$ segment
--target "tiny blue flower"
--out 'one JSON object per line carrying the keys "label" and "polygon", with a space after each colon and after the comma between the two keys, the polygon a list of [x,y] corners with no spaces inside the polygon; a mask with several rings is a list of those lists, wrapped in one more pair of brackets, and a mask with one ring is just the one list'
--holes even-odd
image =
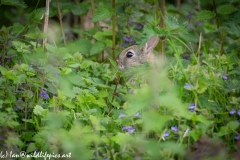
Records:
{"label": "tiny blue flower", "polygon": [[192,89],[192,86],[190,84],[186,83],[185,82],[184,89]]}
{"label": "tiny blue flower", "polygon": [[123,125],[122,130],[125,130],[129,132],[127,133],[133,133],[135,130],[136,129],[131,126],[124,126]]}
{"label": "tiny blue flower", "polygon": [[192,18],[193,14],[191,13],[189,13],[188,16],[189,19]]}
{"label": "tiny blue flower", "polygon": [[127,44],[127,42],[123,42],[122,45],[122,47],[125,47]]}
{"label": "tiny blue flower", "polygon": [[240,108],[237,113],[238,115],[239,117],[240,115]]}
{"label": "tiny blue flower", "polygon": [[240,138],[240,134],[237,134],[234,138],[235,140],[239,140]]}
{"label": "tiny blue flower", "polygon": [[18,111],[19,110],[17,106],[15,106],[14,109],[16,111]]}
{"label": "tiny blue flower", "polygon": [[33,65],[29,65],[29,68],[33,68]]}
{"label": "tiny blue flower", "polygon": [[11,58],[9,58],[8,57],[7,62],[11,62]]}
{"label": "tiny blue flower", "polygon": [[193,28],[191,24],[190,25],[189,23],[188,28]]}
{"label": "tiny blue flower", "polygon": [[228,75],[223,75],[222,78],[224,80],[228,80]]}
{"label": "tiny blue flower", "polygon": [[121,113],[120,114],[118,117],[118,119],[119,119],[125,116],[125,114]]}
{"label": "tiny blue flower", "polygon": [[128,41],[130,42],[128,43],[132,43],[133,41],[132,37],[129,37]]}
{"label": "tiny blue flower", "polygon": [[135,115],[135,117],[140,118],[141,118],[141,116],[139,112],[138,111]]}
{"label": "tiny blue flower", "polygon": [[44,91],[41,91],[39,95],[41,97],[42,97],[47,100],[48,98],[49,100],[49,98],[48,94]]}
{"label": "tiny blue flower", "polygon": [[130,128],[129,130],[128,128],[128,133],[133,133],[135,130],[135,128]]}
{"label": "tiny blue flower", "polygon": [[196,107],[193,103],[191,103],[188,108],[190,108],[188,109],[192,112],[194,112]]}
{"label": "tiny blue flower", "polygon": [[169,136],[170,135],[169,132],[165,131],[167,132],[164,132],[163,136],[164,138]]}
{"label": "tiny blue flower", "polygon": [[233,109],[228,113],[231,115],[235,114],[237,112],[235,111],[237,110]]}
{"label": "tiny blue flower", "polygon": [[143,29],[143,25],[142,25],[138,23],[137,23],[135,27],[137,29],[135,30],[139,30]]}
{"label": "tiny blue flower", "polygon": [[178,131],[178,127],[176,126],[172,126],[171,129],[172,131],[177,132]]}

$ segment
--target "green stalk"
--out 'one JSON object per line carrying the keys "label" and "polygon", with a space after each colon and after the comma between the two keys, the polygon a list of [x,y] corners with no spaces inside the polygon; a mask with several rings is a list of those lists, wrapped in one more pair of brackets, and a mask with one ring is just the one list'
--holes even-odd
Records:
{"label": "green stalk", "polygon": [[112,7],[114,10],[114,14],[112,16],[112,57],[115,61],[115,54],[116,44],[115,46],[116,40],[116,29],[115,31],[116,25],[116,18],[115,7],[116,3],[115,5],[115,0],[112,0]]}
{"label": "green stalk", "polygon": [[[214,11],[216,16],[215,18],[216,20],[217,29],[219,29],[219,27],[218,14],[216,8],[215,0],[213,0]],[[223,43],[222,36],[220,31],[218,31],[220,42],[221,53],[224,54]]]}

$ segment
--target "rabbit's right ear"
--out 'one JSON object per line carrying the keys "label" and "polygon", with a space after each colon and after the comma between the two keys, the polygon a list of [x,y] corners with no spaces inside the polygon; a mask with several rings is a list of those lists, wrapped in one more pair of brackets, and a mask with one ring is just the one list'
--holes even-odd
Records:
{"label": "rabbit's right ear", "polygon": [[151,37],[145,45],[144,44],[143,51],[146,55],[147,54],[151,52],[152,52],[152,50],[156,47],[157,43],[158,45],[159,37],[155,36],[153,37]]}

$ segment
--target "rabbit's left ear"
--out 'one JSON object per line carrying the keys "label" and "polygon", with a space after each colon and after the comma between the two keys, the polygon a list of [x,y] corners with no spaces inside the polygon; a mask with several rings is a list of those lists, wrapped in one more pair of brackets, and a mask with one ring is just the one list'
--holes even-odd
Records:
{"label": "rabbit's left ear", "polygon": [[152,51],[156,46],[158,44],[159,38],[156,36],[153,37],[152,36],[144,46],[143,49],[143,53],[147,54],[151,52],[152,52]]}

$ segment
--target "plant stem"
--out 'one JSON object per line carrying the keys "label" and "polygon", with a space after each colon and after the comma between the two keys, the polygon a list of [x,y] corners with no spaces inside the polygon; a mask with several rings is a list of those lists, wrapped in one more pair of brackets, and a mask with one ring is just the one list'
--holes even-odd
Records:
{"label": "plant stem", "polygon": [[[161,12],[160,27],[160,28],[164,28],[165,26],[164,20],[165,14],[165,0],[161,0],[160,8]],[[161,54],[164,59],[165,59],[165,43],[164,39],[160,39],[159,43],[161,44],[159,44],[161,47]]]}
{"label": "plant stem", "polygon": [[[91,0],[91,5],[92,15],[93,17],[95,13],[95,9],[94,0]],[[95,21],[94,23],[94,30],[96,33],[97,30],[97,26]]]}
{"label": "plant stem", "polygon": [[202,33],[200,33],[199,41],[198,52],[197,50],[198,56],[198,67],[200,67],[200,52],[202,40]]}
{"label": "plant stem", "polygon": [[[215,0],[213,0],[214,11],[216,16],[215,18],[216,20],[217,29],[219,29],[219,24],[218,17],[218,13],[217,13]],[[224,54],[223,43],[222,36],[220,31],[218,31],[219,35],[220,42],[221,52],[223,54]]]}
{"label": "plant stem", "polygon": [[115,46],[116,40],[116,18],[115,7],[116,3],[115,5],[115,0],[112,0],[112,7],[114,10],[114,14],[112,16],[112,57],[115,61],[115,52],[116,44]]}
{"label": "plant stem", "polygon": [[176,4],[177,8],[180,8],[181,2],[181,0],[175,0],[177,1]]}
{"label": "plant stem", "polygon": [[[49,14],[49,6],[50,0],[46,0],[46,10],[45,15],[44,28],[44,32],[46,35],[48,28]],[[43,47],[44,49],[47,41],[47,38],[44,38],[43,41]]]}
{"label": "plant stem", "polygon": [[62,33],[64,44],[66,47],[66,40],[63,28],[62,20],[62,16],[61,11],[59,6],[59,2],[60,1],[56,0],[58,11],[58,15],[60,23],[60,25]]}

